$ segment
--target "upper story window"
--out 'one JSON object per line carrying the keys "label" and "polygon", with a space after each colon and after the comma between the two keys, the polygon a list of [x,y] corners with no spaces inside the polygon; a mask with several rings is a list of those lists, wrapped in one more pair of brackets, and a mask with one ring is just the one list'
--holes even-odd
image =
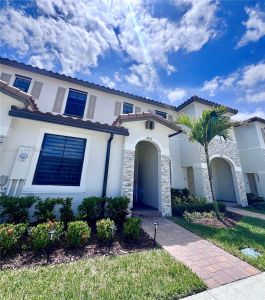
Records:
{"label": "upper story window", "polygon": [[83,117],[86,103],[87,95],[87,93],[71,89],[70,88],[67,100],[64,114],[79,117]]}
{"label": "upper story window", "polygon": [[15,75],[15,80],[13,86],[25,92],[26,93],[27,93],[32,79],[30,78],[18,75]]}
{"label": "upper story window", "polygon": [[124,102],[123,105],[123,114],[126,114],[133,113],[133,104],[128,103]]}
{"label": "upper story window", "polygon": [[38,161],[33,181],[33,185],[46,185],[69,186],[78,186],[80,185],[86,141],[85,139],[51,134],[45,134],[44,137],[41,150]]}
{"label": "upper story window", "polygon": [[156,110],[155,113],[156,114],[165,119],[167,119],[167,113],[165,112],[160,111]]}

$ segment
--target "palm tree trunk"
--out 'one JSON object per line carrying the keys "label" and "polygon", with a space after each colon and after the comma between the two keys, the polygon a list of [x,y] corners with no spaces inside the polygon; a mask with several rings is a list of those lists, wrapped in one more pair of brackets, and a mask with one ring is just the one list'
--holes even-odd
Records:
{"label": "palm tree trunk", "polygon": [[208,174],[210,185],[211,192],[212,196],[213,202],[214,207],[217,218],[220,220],[221,218],[217,202],[213,189],[213,183],[212,170],[210,165],[208,149],[208,144],[206,144],[204,148],[206,157],[207,168],[208,170]]}

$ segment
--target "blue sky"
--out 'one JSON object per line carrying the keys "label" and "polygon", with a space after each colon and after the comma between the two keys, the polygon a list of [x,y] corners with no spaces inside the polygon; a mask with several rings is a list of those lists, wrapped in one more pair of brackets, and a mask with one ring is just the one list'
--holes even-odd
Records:
{"label": "blue sky", "polygon": [[57,0],[15,1],[1,0],[0,5],[0,55],[47,69],[56,71],[86,80],[172,104],[178,105],[194,94],[241,110],[238,118],[246,118],[255,115],[265,118],[265,1],[167,0],[96,0]]}

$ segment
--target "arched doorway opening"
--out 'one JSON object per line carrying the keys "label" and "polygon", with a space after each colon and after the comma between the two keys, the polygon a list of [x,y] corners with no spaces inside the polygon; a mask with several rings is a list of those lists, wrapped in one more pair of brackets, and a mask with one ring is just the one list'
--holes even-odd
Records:
{"label": "arched doorway opening", "polygon": [[224,159],[222,158],[216,157],[211,160],[211,164],[213,179],[213,185],[216,199],[219,201],[228,202],[232,202],[236,203],[236,196],[234,183],[233,176],[230,164]]}
{"label": "arched doorway opening", "polygon": [[135,150],[135,157],[134,180],[134,202],[133,204],[134,208],[150,208],[159,209],[159,181],[158,166],[159,154],[158,150],[154,144],[150,142],[145,141],[141,141],[137,143]]}

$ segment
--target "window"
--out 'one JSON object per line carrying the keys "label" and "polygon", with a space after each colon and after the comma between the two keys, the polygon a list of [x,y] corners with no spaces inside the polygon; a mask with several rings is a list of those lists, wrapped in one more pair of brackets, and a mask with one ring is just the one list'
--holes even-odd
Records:
{"label": "window", "polygon": [[69,92],[66,105],[64,114],[72,116],[80,117],[82,118],[84,114],[85,106],[86,105],[87,93],[71,89],[70,88]]}
{"label": "window", "polygon": [[33,185],[46,185],[69,186],[79,186],[80,184],[86,141],[85,139],[64,136],[49,134],[45,134],[43,139],[42,148],[39,157],[33,181]]}
{"label": "window", "polygon": [[167,119],[167,113],[160,111],[156,110],[155,113],[156,114],[165,119]]}
{"label": "window", "polygon": [[27,93],[32,79],[27,77],[25,77],[18,75],[14,75],[16,76],[13,86],[25,92],[26,93]]}
{"label": "window", "polygon": [[126,114],[133,113],[133,104],[128,103],[124,102],[123,105],[123,114]]}

